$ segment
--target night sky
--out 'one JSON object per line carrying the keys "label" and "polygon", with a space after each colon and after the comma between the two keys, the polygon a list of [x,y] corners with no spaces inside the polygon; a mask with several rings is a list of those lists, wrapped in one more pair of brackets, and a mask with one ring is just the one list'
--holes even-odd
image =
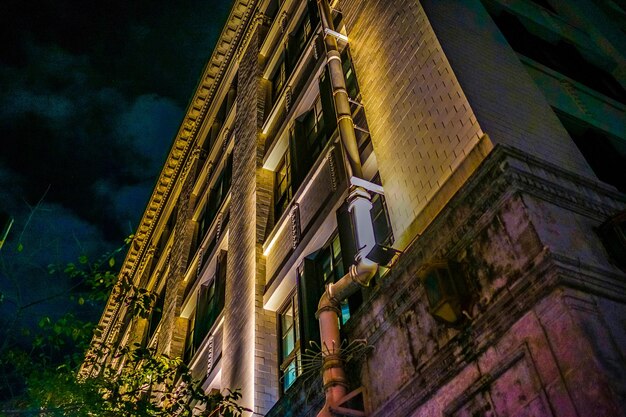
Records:
{"label": "night sky", "polygon": [[[180,2],[111,0],[106,2],[71,0],[38,1],[6,0],[0,4],[0,133],[0,211],[11,213],[16,219],[7,243],[0,252],[0,290],[4,295],[4,309],[61,291],[68,286],[61,277],[47,275],[47,264],[73,262],[81,253],[98,254],[116,247],[135,229],[204,65],[210,55],[230,9],[231,0],[193,0]],[[63,302],[58,300],[47,307],[61,313]],[[22,243],[24,250],[17,252],[18,241]],[[18,288],[23,298],[16,300]]]}

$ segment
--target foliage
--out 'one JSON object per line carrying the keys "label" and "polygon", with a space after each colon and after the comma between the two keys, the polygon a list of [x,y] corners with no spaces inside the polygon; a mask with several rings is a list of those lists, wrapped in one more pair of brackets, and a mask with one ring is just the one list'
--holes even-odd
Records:
{"label": "foliage", "polygon": [[[83,417],[108,417],[179,416],[183,417],[195,415],[208,416],[240,417],[246,410],[236,403],[242,397],[239,391],[205,393],[199,382],[194,380],[190,371],[180,358],[173,358],[137,344],[116,348],[105,344],[85,358],[84,354],[97,331],[92,324],[70,313],[56,319],[46,316],[40,318],[37,331],[25,330],[20,335],[30,337],[31,343],[27,346],[7,342],[9,328],[5,329],[5,342],[0,344],[0,416]],[[77,262],[64,265],[49,265],[49,274],[65,274],[72,281],[72,291],[63,295],[79,305],[91,302],[104,302],[112,292],[115,301],[124,302],[134,317],[148,318],[156,301],[156,293],[136,287],[125,274],[118,278],[111,270],[116,264],[115,258],[125,247],[121,247],[93,261],[83,254]],[[19,308],[27,309],[32,303]],[[124,243],[130,243],[132,236]]]}

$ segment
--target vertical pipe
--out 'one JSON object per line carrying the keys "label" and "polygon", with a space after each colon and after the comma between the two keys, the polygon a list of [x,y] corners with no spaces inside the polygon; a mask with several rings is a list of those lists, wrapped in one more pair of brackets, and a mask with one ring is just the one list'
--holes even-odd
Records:
{"label": "vertical pipe", "polygon": [[[347,393],[348,386],[341,354],[341,339],[339,327],[340,311],[340,302],[358,290],[362,286],[366,286],[377,271],[379,265],[365,258],[375,243],[374,231],[370,213],[372,205],[369,193],[361,187],[351,187],[349,200],[349,210],[355,226],[358,251],[355,264],[350,268],[350,272],[333,284],[329,284],[320,301],[316,316],[319,321],[322,348],[323,380],[326,402],[316,417],[333,417],[332,408],[340,406]],[[328,0],[317,0],[324,37],[327,60],[339,133],[347,165],[348,175],[363,178],[357,140],[344,76],[342,63],[336,39],[332,34],[335,30]]]}
{"label": "vertical pipe", "polygon": [[349,175],[361,178],[363,177],[356,136],[344,77],[340,52],[339,54],[336,38],[326,30],[334,31],[334,25],[332,19],[331,9],[327,0],[318,0],[318,4],[324,37],[327,59],[338,125],[338,128],[345,153],[348,160]]}

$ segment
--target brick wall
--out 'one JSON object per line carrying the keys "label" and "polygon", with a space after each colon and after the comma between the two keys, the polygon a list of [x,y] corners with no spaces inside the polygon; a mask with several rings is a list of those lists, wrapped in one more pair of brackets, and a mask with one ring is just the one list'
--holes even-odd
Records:
{"label": "brick wall", "polygon": [[579,174],[594,177],[589,167],[514,52],[503,37],[479,0],[459,2],[451,0],[424,0],[423,6],[443,49],[451,64],[481,126],[495,143],[504,143],[550,161]]}
{"label": "brick wall", "polygon": [[231,193],[231,219],[229,223],[229,233],[225,303],[224,341],[223,350],[222,385],[231,389],[242,389],[243,396],[241,404],[249,408],[254,408],[255,293],[256,269],[256,229],[255,225],[256,211],[255,192],[256,184],[257,98],[257,79],[259,71],[257,56],[258,41],[256,31],[251,36],[250,46],[242,53],[239,65],[238,78],[237,112],[234,127],[235,131]]}
{"label": "brick wall", "polygon": [[[264,415],[273,406],[278,397],[278,347],[276,313],[263,309],[263,296],[265,291],[266,277],[266,261],[263,255],[263,244],[271,229],[270,220],[273,216],[273,190],[274,172],[263,169],[263,162],[265,151],[265,137],[260,134],[266,110],[265,105],[267,81],[262,79],[260,68],[263,62],[259,62],[259,71],[256,76],[257,112],[256,161],[255,171],[256,177],[256,235],[255,254],[256,264],[255,287],[255,387],[255,414]],[[261,40],[268,28],[264,25],[260,25],[258,29]]]}
{"label": "brick wall", "polygon": [[[394,234],[401,241],[408,242],[421,231],[411,227],[418,215],[458,168],[479,141],[483,132],[420,4],[416,1],[405,2],[378,0],[369,1],[343,0],[340,5],[345,17],[348,36],[374,147],[385,192]],[[445,202],[445,198],[429,216],[430,221]],[[408,230],[412,236],[402,236]]]}
{"label": "brick wall", "polygon": [[259,44],[265,28],[261,25],[253,29],[246,50],[242,52],[239,63],[237,109],[235,124],[235,144],[233,158],[233,181],[231,189],[231,219],[229,229],[229,247],[225,310],[222,385],[230,389],[241,388],[243,393],[241,404],[262,415],[275,403],[278,391],[276,323],[275,315],[263,309],[263,294],[265,286],[265,264],[262,252],[262,244],[266,236],[272,201],[272,173],[263,169],[263,140],[259,134],[264,108],[261,78],[261,66],[258,58]]}
{"label": "brick wall", "polygon": [[182,279],[189,263],[191,243],[193,239],[194,225],[192,219],[196,198],[192,195],[192,191],[197,173],[201,169],[196,153],[191,155],[182,174],[184,181],[178,201],[178,212],[173,232],[174,236],[170,257],[165,287],[165,299],[159,334],[158,349],[163,352],[173,357],[182,357],[184,352],[187,329],[187,319],[180,317],[182,306],[184,299],[185,284]]}

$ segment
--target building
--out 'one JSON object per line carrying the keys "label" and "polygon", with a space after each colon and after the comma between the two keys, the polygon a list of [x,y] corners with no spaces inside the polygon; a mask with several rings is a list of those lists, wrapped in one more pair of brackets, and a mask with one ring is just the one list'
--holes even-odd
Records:
{"label": "building", "polygon": [[359,0],[237,0],[198,84],[122,268],[136,284],[160,294],[150,320],[132,318],[122,303],[108,302],[94,344],[140,342],[186,360],[207,389],[242,388],[242,404],[265,416],[379,416],[626,416],[626,276],[624,271],[626,176],[626,4],[616,0],[425,0],[421,1]]}

